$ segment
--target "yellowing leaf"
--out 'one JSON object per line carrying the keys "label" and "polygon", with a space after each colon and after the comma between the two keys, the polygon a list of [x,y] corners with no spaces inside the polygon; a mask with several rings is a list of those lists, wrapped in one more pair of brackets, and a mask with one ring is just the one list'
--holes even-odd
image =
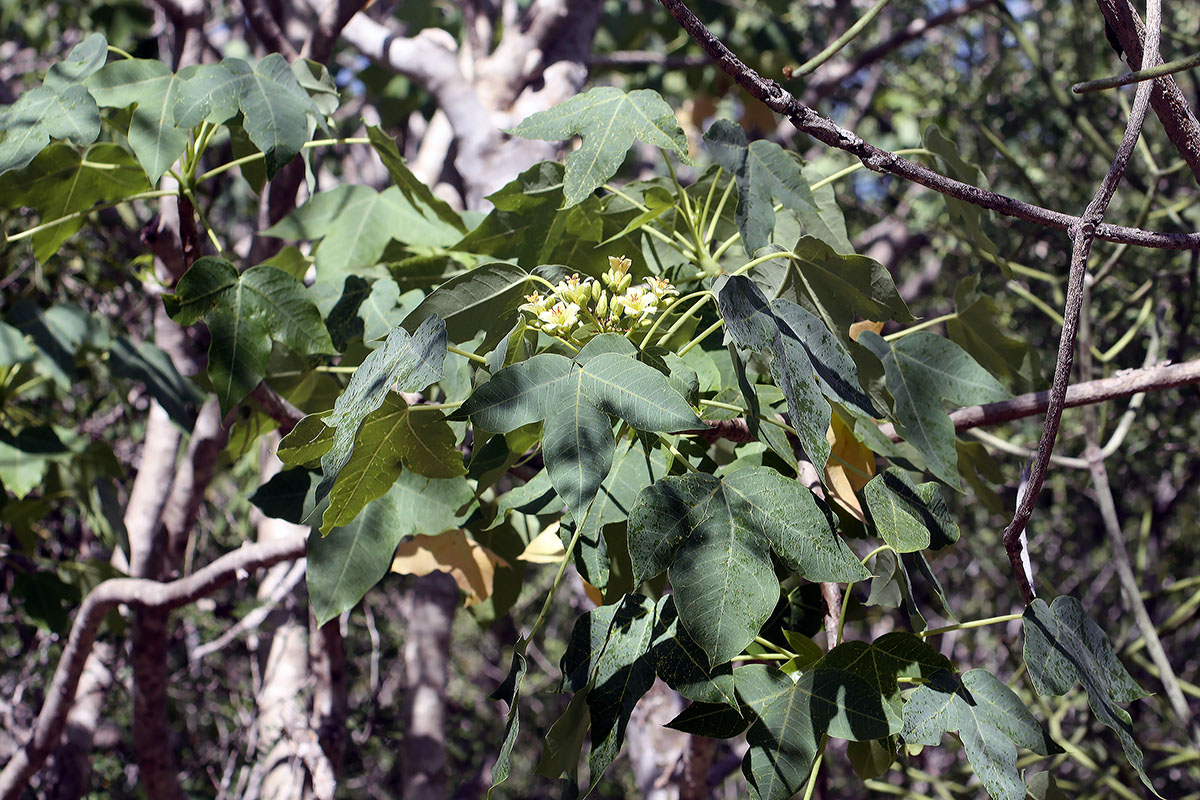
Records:
{"label": "yellowing leaf", "polygon": [[595,606],[603,606],[603,595],[601,591],[587,581],[580,578],[586,595],[591,600]]}
{"label": "yellowing leaf", "polygon": [[881,335],[885,323],[881,321],[877,322],[875,321],[865,320],[851,324],[849,328],[849,335],[852,340],[857,341],[859,335],[864,329]]}
{"label": "yellowing leaf", "polygon": [[492,594],[495,566],[509,566],[506,561],[467,537],[463,530],[453,530],[437,535],[418,535],[400,545],[397,549],[391,568],[391,572],[421,576],[437,571],[448,573],[467,596],[465,605],[469,607],[485,600]]}
{"label": "yellowing leaf", "polygon": [[557,563],[562,560],[566,552],[558,533],[559,522],[554,522],[533,540],[517,558],[523,561],[542,564]]}
{"label": "yellowing leaf", "polygon": [[861,522],[865,522],[865,515],[855,492],[863,487],[875,473],[875,455],[854,437],[850,428],[835,413],[826,437],[831,446],[831,455],[826,467],[825,482],[831,498]]}

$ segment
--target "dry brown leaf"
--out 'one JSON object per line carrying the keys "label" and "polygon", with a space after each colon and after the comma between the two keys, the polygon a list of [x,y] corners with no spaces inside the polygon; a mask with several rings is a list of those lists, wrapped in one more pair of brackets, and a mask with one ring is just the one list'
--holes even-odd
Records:
{"label": "dry brown leaf", "polygon": [[556,563],[561,561],[566,552],[558,533],[559,525],[556,521],[550,525],[529,543],[517,559],[531,563],[545,564]]}
{"label": "dry brown leaf", "polygon": [[437,535],[418,535],[404,542],[398,547],[391,568],[392,572],[419,576],[438,571],[450,574],[466,595],[465,605],[469,607],[485,600],[492,594],[495,568],[499,566],[508,567],[506,561],[471,539],[461,530],[453,530]]}
{"label": "dry brown leaf", "polygon": [[860,333],[865,330],[869,330],[877,334],[881,334],[884,326],[884,322],[864,321],[860,321],[852,324],[849,329],[849,335],[852,340],[856,341]]}
{"label": "dry brown leaf", "polygon": [[826,435],[831,447],[831,454],[826,467],[826,485],[832,499],[845,509],[858,520],[865,522],[865,514],[855,492],[863,487],[875,473],[875,455],[854,437],[852,431],[835,413],[831,418],[831,425]]}

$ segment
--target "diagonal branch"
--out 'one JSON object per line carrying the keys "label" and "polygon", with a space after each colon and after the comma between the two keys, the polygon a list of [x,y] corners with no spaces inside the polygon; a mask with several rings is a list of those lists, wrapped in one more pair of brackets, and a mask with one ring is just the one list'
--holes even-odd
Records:
{"label": "diagonal branch", "polygon": [[[1084,222],[1081,218],[1051,210],[954,180],[935,171],[870,144],[799,101],[775,81],[764,79],[740,60],[679,0],[660,0],[689,35],[693,37],[719,66],[750,94],[778,113],[788,116],[798,130],[830,146],[858,157],[866,167],[878,172],[891,174],[983,208],[1059,230],[1071,230]],[[1101,223],[1095,225],[1095,238],[1103,240],[1162,249],[1200,250],[1200,233],[1167,233]]]}
{"label": "diagonal branch", "polygon": [[79,609],[30,739],[9,761],[0,775],[0,800],[18,800],[30,778],[41,766],[61,735],[84,666],[105,615],[116,606],[121,604],[148,609],[173,609],[190,603],[233,581],[242,579],[251,570],[302,557],[305,553],[306,539],[303,535],[289,539],[246,545],[219,558],[214,562],[190,575],[168,583],[132,578],[121,578],[104,581],[89,593]]}
{"label": "diagonal branch", "polygon": [[[1073,248],[1060,341],[1042,436],[1039,441],[1038,454],[1031,466],[1027,490],[1021,494],[1013,519],[1004,532],[1004,545],[1023,598],[1027,605],[1035,598],[1031,575],[1022,557],[1025,528],[1031,516],[1044,481],[1057,436],[1071,375],[1077,330],[1084,298],[1087,260],[1096,236],[1096,230],[1123,174],[1138,138],[1149,106],[1152,84],[1142,83],[1138,87],[1122,141],[1107,173],[1084,212],[1080,224],[1071,228]],[[1161,0],[1148,0],[1148,33],[1146,44],[1148,60],[1157,60],[1161,25]]]}

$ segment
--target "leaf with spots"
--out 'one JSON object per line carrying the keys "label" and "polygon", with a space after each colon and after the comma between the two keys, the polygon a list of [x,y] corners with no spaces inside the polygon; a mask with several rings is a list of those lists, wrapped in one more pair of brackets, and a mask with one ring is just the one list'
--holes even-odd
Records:
{"label": "leaf with spots", "polygon": [[1017,768],[1017,747],[1023,747],[1043,756],[1061,752],[1015,693],[993,675],[981,669],[973,669],[959,676],[946,670],[936,673],[928,684],[919,686],[905,703],[903,737],[912,744],[939,745],[945,732],[957,733],[972,767],[991,797],[997,800],[1024,800],[1027,791]]}

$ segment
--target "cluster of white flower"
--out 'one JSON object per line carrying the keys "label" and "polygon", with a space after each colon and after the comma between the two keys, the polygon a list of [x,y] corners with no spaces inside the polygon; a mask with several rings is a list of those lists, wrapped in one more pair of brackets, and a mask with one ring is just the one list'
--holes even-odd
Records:
{"label": "cluster of white flower", "polygon": [[532,315],[531,324],[552,335],[571,337],[589,327],[593,333],[616,331],[627,332],[653,318],[670,297],[679,295],[677,289],[666,279],[649,277],[644,284],[632,286],[631,261],[627,258],[609,256],[610,269],[603,274],[600,281],[589,278],[581,279],[577,273],[560,282],[551,295],[543,296],[538,292],[525,296],[526,303],[519,307]]}

